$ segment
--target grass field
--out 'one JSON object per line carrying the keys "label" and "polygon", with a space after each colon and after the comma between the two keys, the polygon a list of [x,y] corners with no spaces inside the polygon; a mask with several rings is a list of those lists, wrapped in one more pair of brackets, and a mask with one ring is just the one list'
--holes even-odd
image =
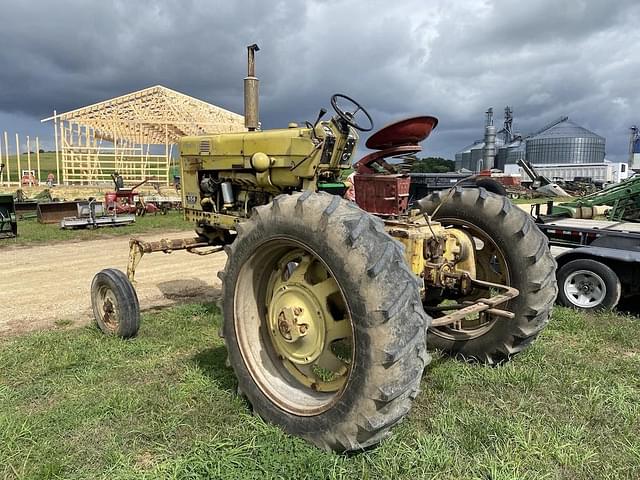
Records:
{"label": "grass field", "polygon": [[[40,154],[40,161],[41,173],[40,177],[43,182],[45,181],[49,172],[51,172],[56,176],[56,157],[55,152],[46,152]],[[16,155],[10,155],[8,164],[9,166],[10,181],[17,182],[19,173],[17,159]],[[20,170],[28,170],[28,158],[26,153],[20,155]],[[37,176],[37,161],[35,151],[31,155],[31,169],[36,171]],[[5,169],[4,178],[7,179],[7,172]]]}
{"label": "grass field", "polygon": [[67,329],[62,321],[57,329],[0,340],[0,477],[36,479],[58,478],[285,479],[367,478],[412,479],[569,479],[640,478],[640,319],[616,314],[585,315],[557,307],[552,322],[534,346],[505,367],[490,368],[437,357],[424,375],[422,390],[408,419],[380,447],[351,457],[322,452],[251,415],[246,403],[235,395],[236,383],[231,370],[225,366],[226,352],[216,333],[221,320],[218,309],[210,305],[191,304],[144,315],[139,337],[128,342],[105,337],[94,328]]}
{"label": "grass field", "polygon": [[181,212],[172,211],[165,215],[147,215],[140,217],[136,217],[136,222],[130,225],[118,227],[106,227],[93,230],[88,229],[68,230],[61,229],[58,224],[39,224],[35,218],[18,221],[18,238],[0,239],[0,248],[15,245],[26,245],[71,240],[89,240],[113,236],[134,235],[149,232],[156,230],[162,231],[193,230],[192,224],[184,220]]}
{"label": "grass field", "polygon": [[[40,175],[38,176],[37,162],[35,151],[31,153],[31,169],[36,171],[36,175],[42,183],[46,182],[47,176],[50,172],[55,175],[58,182],[63,182],[65,178],[57,178],[56,157],[55,152],[46,152],[40,154]],[[9,159],[8,164],[9,168],[8,172],[10,181],[15,182],[19,181],[19,171],[24,170],[28,170],[28,158],[25,152],[20,155],[20,170],[18,168],[17,155],[9,155]],[[62,165],[62,159],[60,155],[60,175],[63,176]],[[5,181],[7,178],[7,170],[5,170],[4,177]],[[7,163],[5,159],[3,159],[4,163]]]}

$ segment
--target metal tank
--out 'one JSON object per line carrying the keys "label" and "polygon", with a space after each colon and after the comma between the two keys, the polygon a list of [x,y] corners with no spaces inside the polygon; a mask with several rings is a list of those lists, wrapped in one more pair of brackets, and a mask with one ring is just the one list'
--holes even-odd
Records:
{"label": "metal tank", "polygon": [[456,170],[465,169],[469,170],[473,170],[476,168],[472,164],[472,155],[471,150],[478,147],[478,145],[483,146],[483,141],[477,141],[472,144],[465,147],[455,154],[455,166]]}
{"label": "metal tank", "polygon": [[517,164],[519,160],[526,160],[526,143],[520,137],[509,144],[508,149],[506,164]]}
{"label": "metal tank", "polygon": [[563,119],[540,132],[526,139],[526,160],[534,165],[555,164],[603,163],[605,156],[605,139],[598,135],[578,125],[564,117]]}
{"label": "metal tank", "polygon": [[480,141],[475,143],[470,150],[470,156],[469,165],[468,169],[474,172],[477,172],[483,168],[484,142]]}
{"label": "metal tank", "polygon": [[508,157],[508,147],[502,147],[497,149],[497,153],[495,159],[495,168],[504,171],[504,167],[506,163],[506,161]]}

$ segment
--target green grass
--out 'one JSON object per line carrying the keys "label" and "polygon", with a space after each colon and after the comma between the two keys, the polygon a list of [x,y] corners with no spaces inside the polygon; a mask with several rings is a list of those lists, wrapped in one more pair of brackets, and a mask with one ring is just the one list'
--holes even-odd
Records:
{"label": "green grass", "polygon": [[39,224],[36,219],[27,219],[18,221],[18,237],[10,239],[0,239],[0,249],[7,246],[18,245],[24,245],[73,240],[87,240],[119,236],[134,235],[159,230],[165,231],[180,230],[193,230],[193,225],[183,219],[182,212],[170,212],[166,215],[147,215],[140,217],[136,217],[136,222],[130,225],[117,227],[105,227],[92,230],[88,229],[68,230],[61,229],[58,224]]}
{"label": "green grass", "polygon": [[[48,173],[52,173],[55,175],[58,182],[64,181],[64,178],[57,179],[56,156],[55,152],[46,152],[40,154],[40,180],[42,183],[46,182]],[[19,181],[19,173],[16,154],[10,155],[8,164],[10,169],[9,173],[10,177],[10,181],[15,182]],[[28,157],[26,153],[21,153],[20,158],[20,170],[28,170]],[[36,176],[38,175],[37,164],[37,158],[34,150],[31,155],[31,169],[36,171]],[[62,158],[60,154],[59,160],[60,164],[60,175],[63,176],[62,165]],[[5,170],[4,175],[4,179],[7,180],[7,171]],[[4,143],[3,145],[3,156],[4,154]],[[7,163],[5,158],[4,163]]]}
{"label": "green grass", "polygon": [[[56,175],[56,157],[55,152],[40,153],[41,181],[45,183],[48,173],[50,172]],[[19,177],[17,159],[16,155],[10,155],[8,164],[10,169],[10,181],[15,182],[19,181]],[[20,154],[20,170],[28,170],[28,158],[26,153]],[[37,158],[34,150],[31,155],[31,169],[36,171],[37,176]],[[4,178],[7,179],[7,172],[5,169]],[[3,161],[7,164],[6,160]]]}
{"label": "green grass", "polygon": [[70,329],[60,322],[56,330],[34,333],[0,341],[0,478],[179,479],[363,478],[424,479],[569,479],[640,478],[640,320],[615,314],[583,315],[558,307],[552,322],[533,347],[507,365],[493,369],[437,357],[425,373],[421,392],[408,419],[380,447],[357,455],[345,456],[323,452],[252,416],[246,403],[235,395],[236,382],[230,369],[225,366],[226,350],[216,334],[221,318],[216,306],[192,304],[144,315],[139,337],[128,342],[102,336],[94,327]]}

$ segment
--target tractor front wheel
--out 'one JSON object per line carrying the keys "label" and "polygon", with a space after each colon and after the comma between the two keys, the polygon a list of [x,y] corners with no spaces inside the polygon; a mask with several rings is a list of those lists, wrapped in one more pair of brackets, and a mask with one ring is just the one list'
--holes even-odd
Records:
{"label": "tractor front wheel", "polygon": [[386,233],[382,222],[337,196],[304,192],[277,197],[271,204],[255,209],[250,219],[237,226],[238,237],[228,249],[228,260],[221,275],[224,319],[223,333],[231,364],[237,376],[239,388],[261,417],[324,449],[344,452],[362,449],[378,442],[407,414],[417,393],[427,357],[425,340],[428,318],[422,309],[417,278],[406,266],[400,244]]}
{"label": "tractor front wheel", "polygon": [[91,297],[93,313],[98,327],[104,334],[126,338],[134,337],[137,333],[140,325],[140,312],[138,298],[133,286],[125,274],[118,269],[103,269],[95,275],[91,287]]}

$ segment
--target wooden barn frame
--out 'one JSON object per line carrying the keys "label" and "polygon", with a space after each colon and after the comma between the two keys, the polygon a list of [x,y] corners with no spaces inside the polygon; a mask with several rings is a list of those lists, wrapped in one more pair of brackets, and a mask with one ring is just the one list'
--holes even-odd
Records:
{"label": "wooden barn frame", "polygon": [[57,178],[66,184],[97,184],[111,182],[111,173],[119,172],[129,184],[148,179],[167,185],[171,183],[170,172],[175,145],[180,137],[194,135],[244,131],[244,117],[240,115],[162,86],[155,86],[60,114],[55,113],[41,122],[54,121],[57,173]]}

